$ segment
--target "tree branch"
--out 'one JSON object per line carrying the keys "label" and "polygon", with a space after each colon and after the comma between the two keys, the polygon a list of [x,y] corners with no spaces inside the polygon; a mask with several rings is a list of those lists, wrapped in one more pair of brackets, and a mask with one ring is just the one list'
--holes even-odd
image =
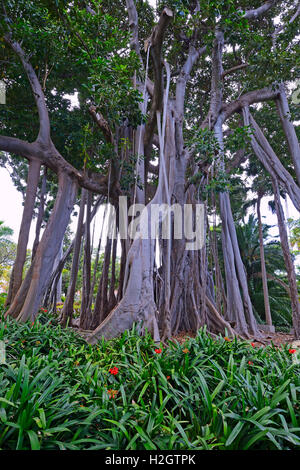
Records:
{"label": "tree branch", "polygon": [[278,0],[268,0],[268,1],[259,7],[258,8],[245,11],[244,16],[245,18],[250,19],[255,19],[264,14],[265,13],[276,4]]}
{"label": "tree branch", "polygon": [[50,122],[48,112],[45,101],[45,97],[41,86],[34,70],[32,66],[26,58],[23,50],[18,42],[12,40],[11,33],[6,33],[4,37],[5,42],[11,47],[21,60],[24,69],[26,73],[31,86],[34,97],[38,111],[39,117],[39,123],[40,127],[37,141],[38,140],[47,145],[50,141]]}
{"label": "tree branch", "polygon": [[[273,34],[272,35],[272,40],[273,48],[277,47],[276,46],[276,43],[277,37],[285,28],[286,25],[282,25],[275,29],[275,30]],[[300,14],[300,4],[299,4],[296,11],[293,16],[292,16],[288,22],[288,25],[293,23],[297,18]]]}
{"label": "tree branch", "polygon": [[247,63],[244,63],[234,66],[227,70],[222,73],[222,77],[224,80],[224,77],[228,75],[246,67],[248,67],[249,64]]}
{"label": "tree branch", "polygon": [[38,146],[34,143],[30,143],[13,137],[5,136],[0,135],[0,151],[17,154],[26,158],[29,160],[33,157],[41,158],[39,152]]}
{"label": "tree branch", "polygon": [[261,102],[277,98],[279,93],[278,87],[274,88],[270,87],[267,87],[249,92],[243,95],[236,100],[224,105],[222,110],[224,113],[225,120],[229,118],[232,114],[239,111],[243,108],[255,103]]}
{"label": "tree branch", "polygon": [[129,25],[131,32],[130,48],[135,51],[138,56],[139,57],[142,64],[144,64],[143,63],[140,51],[139,39],[138,30],[138,16],[134,0],[126,0],[127,12],[128,10]]}
{"label": "tree branch", "polygon": [[92,117],[94,121],[101,130],[103,132],[105,139],[107,143],[114,144],[114,138],[111,130],[109,126],[107,121],[106,121],[101,113],[96,111],[96,107],[94,106],[90,106],[89,108],[89,112]]}
{"label": "tree branch", "polygon": [[162,47],[165,31],[173,16],[172,11],[168,8],[164,8],[158,22],[153,31],[149,39],[147,40],[150,50],[154,68],[154,85],[152,99],[151,109],[150,109],[148,122],[146,126],[144,143],[146,148],[151,141],[155,127],[156,121],[156,111],[161,110],[163,99],[163,92],[164,88],[163,79],[163,68]]}

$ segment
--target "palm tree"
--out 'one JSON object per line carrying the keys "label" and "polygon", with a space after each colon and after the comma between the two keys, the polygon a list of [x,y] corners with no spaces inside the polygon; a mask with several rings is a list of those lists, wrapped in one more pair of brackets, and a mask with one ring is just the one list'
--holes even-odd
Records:
{"label": "palm tree", "polygon": [[0,221],[0,243],[11,241],[10,240],[9,236],[13,235],[13,230],[10,228],[6,226],[5,226],[3,221]]}

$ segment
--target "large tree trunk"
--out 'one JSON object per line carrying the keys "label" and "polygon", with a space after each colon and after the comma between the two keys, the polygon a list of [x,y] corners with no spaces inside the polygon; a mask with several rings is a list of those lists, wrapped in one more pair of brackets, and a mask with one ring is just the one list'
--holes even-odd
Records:
{"label": "large tree trunk", "polygon": [[258,220],[259,236],[260,252],[261,268],[263,288],[264,300],[265,312],[266,324],[272,327],[272,320],[270,308],[269,298],[268,291],[267,276],[265,260],[264,251],[263,236],[263,232],[261,214],[260,208],[261,202],[261,195],[258,195],[257,206],[257,214]]}
{"label": "large tree trunk", "polygon": [[[159,341],[159,334],[157,322],[157,308],[154,299],[153,273],[155,254],[155,241],[150,235],[148,231],[145,238],[142,233],[146,226],[150,231],[151,223],[151,205],[166,203],[167,191],[171,192],[172,188],[166,188],[166,180],[164,172],[164,164],[166,169],[170,167],[167,163],[172,156],[174,159],[174,150],[172,154],[162,155],[165,161],[160,163],[159,174],[159,184],[155,195],[151,202],[147,204],[140,216],[140,230],[136,235],[128,254],[126,265],[124,284],[124,294],[122,300],[97,328],[89,338],[89,342],[93,344],[102,336],[106,338],[110,338],[122,333],[126,329],[131,328],[134,322],[138,323],[142,332],[147,328],[153,335],[155,340]],[[166,139],[170,144],[165,146],[168,152],[174,147],[174,118],[168,112],[168,121],[166,127]]]}
{"label": "large tree trunk", "polygon": [[226,318],[231,324],[237,332],[248,338],[249,333],[257,337],[260,336],[255,318],[253,314],[252,306],[248,290],[247,280],[244,266],[242,261],[238,244],[235,226],[230,205],[229,193],[220,193],[220,210],[222,222],[222,244],[223,250],[225,271],[227,295],[227,305]]}
{"label": "large tree trunk", "polygon": [[291,296],[292,318],[294,333],[296,338],[299,339],[300,337],[300,309],[299,296],[297,286],[297,282],[293,260],[290,252],[286,227],[283,210],[280,199],[279,185],[276,179],[272,178],[272,182],[274,194],[274,199],[278,223],[279,232],[283,254],[285,262],[288,277]]}
{"label": "large tree trunk", "polygon": [[[260,333],[253,312],[251,300],[249,295],[247,279],[244,265],[241,258],[231,206],[228,192],[224,192],[220,194],[220,212],[222,223],[222,242],[227,294],[227,303],[226,318],[238,333],[246,337],[250,334],[260,338]],[[224,167],[223,158],[223,133],[222,129],[223,119],[220,114],[214,127],[215,136],[219,146],[221,157],[221,163]]]}
{"label": "large tree trunk", "polygon": [[[77,190],[77,183],[67,175],[63,173],[59,175],[59,185],[58,192],[52,213],[37,250],[36,255],[29,271],[14,300],[7,314],[14,316],[16,310],[21,310],[16,320],[25,321],[30,318],[34,320],[38,312],[43,295],[47,287],[53,268],[54,262],[60,247],[66,228],[69,222],[71,211],[72,211]],[[22,302],[25,295],[24,303]]]}
{"label": "large tree trunk", "polygon": [[31,159],[29,164],[26,194],[22,218],[19,234],[17,248],[17,252],[11,276],[8,294],[6,302],[6,305],[10,305],[15,297],[20,287],[22,282],[23,270],[26,258],[27,246],[34,208],[36,194],[40,176],[40,171],[41,163],[39,160]]}

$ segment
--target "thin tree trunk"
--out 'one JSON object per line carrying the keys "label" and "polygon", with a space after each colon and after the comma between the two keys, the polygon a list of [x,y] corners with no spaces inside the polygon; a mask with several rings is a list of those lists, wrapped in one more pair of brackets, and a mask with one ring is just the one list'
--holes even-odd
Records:
{"label": "thin tree trunk", "polygon": [[108,291],[109,269],[110,263],[112,242],[111,238],[107,237],[106,245],[105,247],[104,258],[102,266],[102,271],[101,276],[99,281],[99,285],[95,302],[94,315],[93,325],[93,329],[98,327],[100,323],[104,320],[109,312],[108,297]]}
{"label": "thin tree trunk", "polygon": [[[50,299],[51,297],[52,290],[56,288],[61,277],[64,266],[67,260],[73,251],[75,243],[76,235],[63,255],[54,271],[51,276],[49,282],[44,300],[44,307],[46,308],[50,307],[51,303]],[[94,218],[100,205],[103,200],[103,196],[99,196],[93,208],[91,216],[91,220]],[[85,230],[85,224],[83,224],[82,228],[81,237]]]}
{"label": "thin tree trunk", "polygon": [[40,194],[40,203],[37,220],[36,224],[35,239],[33,244],[32,253],[32,262],[33,260],[39,243],[41,226],[43,221],[44,214],[45,208],[46,186],[47,178],[47,167],[45,167],[42,182]]}
{"label": "thin tree trunk", "polygon": [[283,254],[285,262],[288,277],[291,296],[292,318],[294,333],[296,338],[299,339],[300,337],[300,309],[299,296],[297,286],[297,282],[293,260],[289,248],[288,239],[285,222],[283,209],[281,204],[280,197],[279,187],[278,183],[276,179],[272,178],[272,182],[274,194],[274,199],[278,223],[279,232]]}
{"label": "thin tree trunk", "polygon": [[116,299],[115,292],[114,294],[116,279],[116,263],[117,243],[117,239],[116,237],[113,241],[112,253],[111,272],[111,277],[110,282],[108,299],[109,311],[111,311],[115,306],[117,302]]}
{"label": "thin tree trunk", "polygon": [[71,324],[73,313],[74,296],[75,296],[77,278],[79,265],[80,253],[81,249],[82,229],[83,224],[84,214],[86,195],[86,190],[82,189],[79,213],[76,233],[74,245],[74,251],[70,276],[70,282],[68,288],[67,294],[61,315],[61,321],[62,325],[66,326],[67,320]]}
{"label": "thin tree trunk", "polygon": [[269,297],[268,292],[267,275],[265,261],[264,251],[263,236],[263,232],[261,214],[260,208],[261,202],[261,195],[258,195],[257,206],[258,225],[259,231],[260,256],[261,264],[262,280],[263,286],[264,302],[265,310],[266,324],[272,327],[272,320],[270,308]]}
{"label": "thin tree trunk", "polygon": [[40,171],[41,163],[39,160],[31,159],[29,163],[26,194],[21,224],[19,233],[16,258],[14,264],[11,277],[10,282],[6,305],[10,305],[15,297],[20,287],[22,282],[23,270],[26,258],[27,246],[34,208],[36,194],[40,176]]}
{"label": "thin tree trunk", "polygon": [[81,306],[80,325],[81,329],[86,327],[86,321],[88,304],[91,285],[91,232],[90,234],[91,215],[92,193],[88,191],[86,199],[86,213],[85,236],[84,252],[83,269],[83,278],[82,291]]}

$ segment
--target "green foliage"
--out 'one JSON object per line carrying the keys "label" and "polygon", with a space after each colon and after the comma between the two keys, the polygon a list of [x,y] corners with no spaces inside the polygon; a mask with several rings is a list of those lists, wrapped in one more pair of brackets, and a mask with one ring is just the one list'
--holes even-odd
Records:
{"label": "green foliage", "polygon": [[290,230],[291,234],[290,235],[290,242],[292,246],[294,249],[294,254],[297,255],[300,253],[300,219],[295,220],[291,219],[288,219],[288,223]]}
{"label": "green foliage", "polygon": [[2,277],[6,275],[10,268],[13,264],[16,254],[16,250],[17,248],[16,244],[12,242],[10,238],[13,234],[13,230],[9,227],[5,226],[3,221],[0,221],[0,282],[2,279]]}
{"label": "green foliage", "polygon": [[5,226],[3,221],[0,221],[0,243],[4,242],[9,241],[9,238],[12,234],[13,236],[13,230],[10,228],[6,226]]}
{"label": "green foliage", "polygon": [[207,160],[208,162],[212,162],[214,158],[219,152],[219,145],[215,136],[214,131],[207,128],[202,129],[198,126],[194,126],[192,130],[192,136],[189,143],[189,147],[194,149],[196,154],[195,158],[195,162],[199,164],[199,161]]}
{"label": "green foliage", "polygon": [[[158,450],[235,449],[294,449],[300,446],[300,414],[299,410],[300,368],[286,347],[280,349],[270,346],[261,349],[253,348],[248,342],[214,340],[202,330],[195,339],[191,339],[182,346],[173,341],[157,355],[151,336],[139,337],[134,329],[111,341],[101,341],[94,347],[88,345],[72,331],[54,325],[41,316],[34,324],[26,323],[19,324],[12,320],[0,323],[0,339],[6,344],[6,364],[0,365],[0,449],[40,449],[44,450],[65,449]],[[117,375],[110,374],[109,369],[118,367]]]}
{"label": "green foliage", "polygon": [[6,300],[7,294],[5,293],[0,293],[0,314],[1,316],[4,312],[4,307]]}
{"label": "green foliage", "polygon": [[225,141],[225,151],[229,151],[233,153],[238,149],[244,149],[250,142],[252,131],[251,127],[249,126],[241,126],[235,128],[232,133],[229,134]]}

